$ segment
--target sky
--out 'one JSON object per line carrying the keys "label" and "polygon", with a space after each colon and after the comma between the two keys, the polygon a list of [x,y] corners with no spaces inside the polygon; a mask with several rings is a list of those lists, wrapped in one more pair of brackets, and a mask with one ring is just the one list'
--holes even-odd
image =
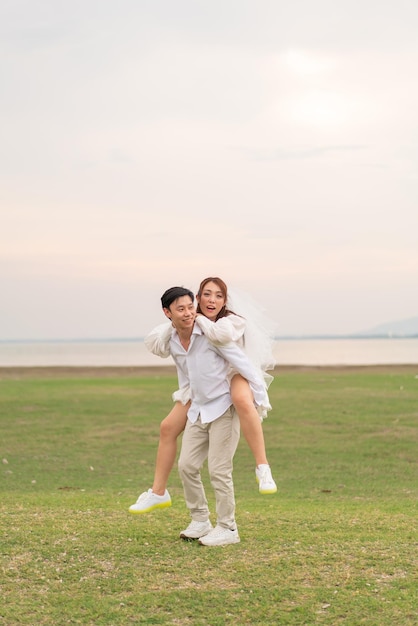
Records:
{"label": "sky", "polygon": [[0,7],[0,339],[139,337],[164,320],[159,299],[165,288],[180,284],[196,291],[202,278],[219,275],[234,289],[250,295],[276,323],[279,335],[346,334],[418,315],[418,3],[414,0],[383,2],[375,0],[294,0],[290,2],[263,0],[2,0]]}

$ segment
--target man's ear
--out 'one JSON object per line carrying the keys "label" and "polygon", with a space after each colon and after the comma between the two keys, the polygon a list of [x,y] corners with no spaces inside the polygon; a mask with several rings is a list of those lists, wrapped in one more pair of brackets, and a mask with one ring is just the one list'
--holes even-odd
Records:
{"label": "man's ear", "polygon": [[164,307],[163,310],[164,313],[167,318],[171,321],[172,317],[171,319],[171,313],[169,309]]}

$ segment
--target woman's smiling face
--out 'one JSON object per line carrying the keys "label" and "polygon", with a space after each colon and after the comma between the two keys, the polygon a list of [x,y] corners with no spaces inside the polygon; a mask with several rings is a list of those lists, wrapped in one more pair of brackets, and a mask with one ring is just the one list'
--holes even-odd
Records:
{"label": "woman's smiling face", "polygon": [[205,286],[201,293],[197,298],[202,314],[212,321],[215,321],[217,316],[222,308],[225,304],[225,300],[222,291],[216,283],[210,280]]}

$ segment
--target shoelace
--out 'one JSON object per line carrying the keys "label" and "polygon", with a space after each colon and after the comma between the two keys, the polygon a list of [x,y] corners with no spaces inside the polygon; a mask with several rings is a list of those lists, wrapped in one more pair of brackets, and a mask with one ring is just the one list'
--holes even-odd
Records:
{"label": "shoelace", "polygon": [[260,482],[261,480],[265,481],[272,482],[272,477],[268,468],[267,468],[263,470],[262,471],[260,475]]}
{"label": "shoelace", "polygon": [[141,494],[137,500],[137,504],[138,503],[144,500],[149,496],[149,492],[145,492]]}

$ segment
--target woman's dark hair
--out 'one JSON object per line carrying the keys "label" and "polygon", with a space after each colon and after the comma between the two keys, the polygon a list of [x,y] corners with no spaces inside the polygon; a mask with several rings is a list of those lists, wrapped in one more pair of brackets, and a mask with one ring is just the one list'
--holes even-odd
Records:
{"label": "woman's dark hair", "polygon": [[[225,317],[234,313],[233,311],[227,308],[228,291],[226,283],[222,279],[218,277],[208,277],[203,280],[200,284],[199,289],[197,295],[200,298],[203,291],[207,283],[214,282],[219,288],[224,298],[225,302],[224,306],[222,307],[217,316],[215,321],[223,317]],[[197,309],[197,313],[202,313],[202,312],[198,303]]]}

